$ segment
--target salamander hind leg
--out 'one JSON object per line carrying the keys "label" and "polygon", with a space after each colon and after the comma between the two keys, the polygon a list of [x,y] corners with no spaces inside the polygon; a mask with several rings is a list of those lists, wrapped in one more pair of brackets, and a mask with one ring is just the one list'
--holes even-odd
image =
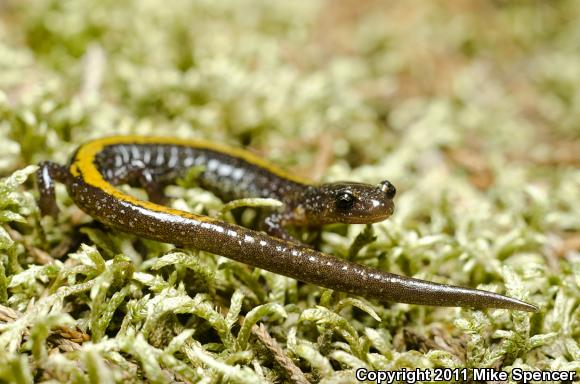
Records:
{"label": "salamander hind leg", "polygon": [[157,204],[163,205],[167,202],[167,198],[164,193],[164,189],[167,184],[159,174],[155,174],[142,160],[137,159],[132,161],[128,164],[126,172],[110,180],[115,185],[126,183],[133,187],[138,187],[144,189],[147,194],[149,200]]}
{"label": "salamander hind leg", "polygon": [[150,170],[146,168],[138,169],[136,176],[139,186],[144,189],[148,196],[149,200],[157,204],[165,205],[167,203],[168,199],[164,192],[167,183],[154,177],[154,176]]}
{"label": "salamander hind leg", "polygon": [[55,218],[58,214],[59,210],[56,201],[55,186],[54,182],[55,180],[62,183],[66,183],[70,175],[67,167],[56,163],[46,161],[38,164],[39,168],[36,175],[36,182],[39,195],[38,205],[42,216],[49,215]]}

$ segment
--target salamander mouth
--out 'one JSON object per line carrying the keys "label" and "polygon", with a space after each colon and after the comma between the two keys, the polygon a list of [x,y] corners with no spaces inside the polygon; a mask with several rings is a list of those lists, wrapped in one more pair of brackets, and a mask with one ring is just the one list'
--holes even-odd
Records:
{"label": "salamander mouth", "polygon": [[385,206],[379,210],[370,208],[367,210],[358,214],[354,213],[350,215],[343,216],[341,222],[347,224],[368,224],[380,222],[385,220],[393,214],[394,210],[394,205],[390,200],[387,204],[383,203]]}
{"label": "salamander mouth", "polygon": [[361,217],[354,217],[348,218],[342,222],[346,224],[371,224],[381,222],[385,220],[391,216],[389,215],[382,215],[384,216],[379,216],[367,217],[369,216]]}

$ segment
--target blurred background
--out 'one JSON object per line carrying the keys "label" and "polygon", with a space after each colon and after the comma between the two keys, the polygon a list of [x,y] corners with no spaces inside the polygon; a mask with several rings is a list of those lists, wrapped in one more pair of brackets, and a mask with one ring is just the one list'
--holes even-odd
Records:
{"label": "blurred background", "polygon": [[[352,167],[377,162],[393,151],[444,149],[446,159],[479,170],[477,162],[499,148],[501,161],[579,166],[580,103],[576,84],[580,84],[578,6],[576,1],[403,1],[304,1],[282,2],[250,1],[221,2],[180,0],[169,3],[157,0],[119,2],[113,1],[68,0],[3,1],[0,6],[0,48],[1,132],[5,146],[0,169],[6,171],[54,154],[45,152],[55,148],[64,153],[71,149],[54,144],[80,141],[103,134],[135,132],[202,136],[250,146],[282,162],[291,162],[299,168],[310,169],[314,159],[321,162],[314,175],[337,158]],[[325,156],[313,159],[322,147]],[[491,182],[483,175],[480,184]]]}

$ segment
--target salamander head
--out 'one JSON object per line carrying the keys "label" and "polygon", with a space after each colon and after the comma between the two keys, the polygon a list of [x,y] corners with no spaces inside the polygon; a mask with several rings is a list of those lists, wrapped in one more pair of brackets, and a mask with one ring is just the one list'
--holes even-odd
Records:
{"label": "salamander head", "polygon": [[327,183],[308,189],[301,205],[308,223],[318,224],[339,223],[358,224],[379,222],[389,217],[394,211],[393,199],[396,193],[395,187],[388,181],[384,181],[376,185],[372,185],[360,183],[344,182]]}

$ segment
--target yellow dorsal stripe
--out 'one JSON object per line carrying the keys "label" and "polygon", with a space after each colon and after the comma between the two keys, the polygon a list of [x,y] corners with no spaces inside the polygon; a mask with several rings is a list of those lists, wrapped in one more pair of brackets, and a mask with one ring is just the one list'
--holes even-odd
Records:
{"label": "yellow dorsal stripe", "polygon": [[147,201],[140,200],[119,190],[105,180],[95,165],[94,159],[105,147],[120,144],[156,144],[177,145],[211,150],[240,158],[251,164],[264,169],[280,177],[302,184],[310,184],[310,181],[291,175],[256,156],[244,150],[213,143],[208,141],[162,137],[132,136],[114,136],[91,141],[82,145],[77,151],[70,167],[70,172],[75,176],[82,176],[84,181],[88,184],[101,189],[108,194],[116,198],[154,211],[183,216],[202,221],[214,221],[210,217],[195,215],[182,211],[170,208]]}

